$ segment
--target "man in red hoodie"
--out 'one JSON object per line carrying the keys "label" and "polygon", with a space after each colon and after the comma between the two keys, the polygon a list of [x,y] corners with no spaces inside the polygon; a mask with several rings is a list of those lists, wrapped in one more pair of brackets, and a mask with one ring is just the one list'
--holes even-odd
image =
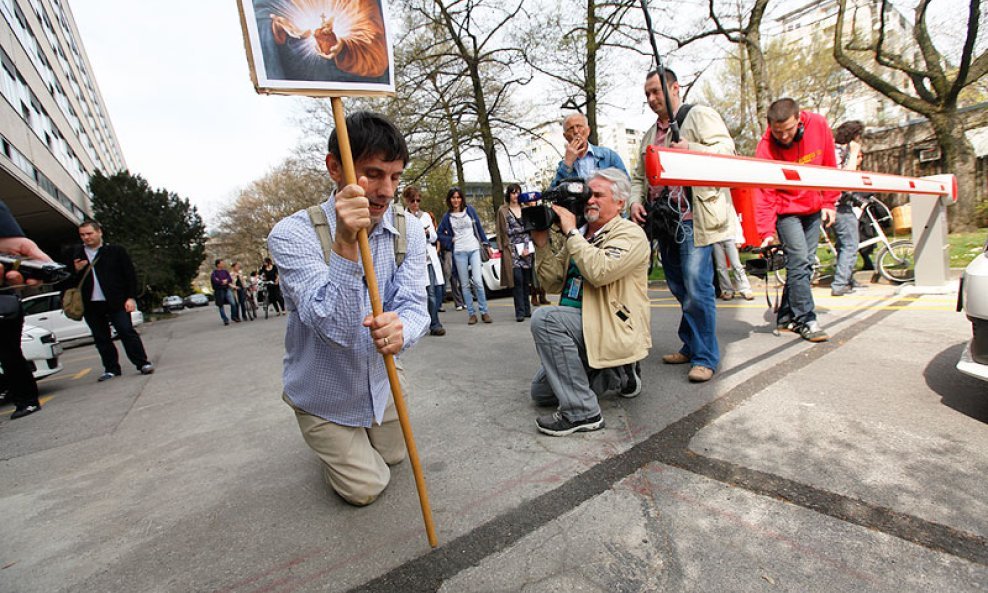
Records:
{"label": "man in red hoodie", "polygon": [[[756,203],[756,223],[764,247],[777,241],[782,244],[786,257],[787,277],[777,316],[778,331],[794,331],[809,342],[823,342],[830,338],[817,321],[811,287],[811,279],[821,225],[830,226],[836,218],[836,204],[840,196],[838,191],[763,189],[755,189]],[[799,109],[794,99],[784,98],[771,103],[767,114],[768,128],[757,147],[756,156],[763,159],[790,162],[798,164],[836,167],[835,145],[830,126],[822,116]]]}

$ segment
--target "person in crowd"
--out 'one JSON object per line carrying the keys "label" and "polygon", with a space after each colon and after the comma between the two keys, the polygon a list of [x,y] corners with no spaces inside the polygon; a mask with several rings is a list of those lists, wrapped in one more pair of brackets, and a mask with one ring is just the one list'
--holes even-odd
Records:
{"label": "person in crowd", "polygon": [[578,229],[574,213],[558,205],[551,206],[559,218],[558,228],[565,238],[556,252],[552,248],[547,231],[531,231],[536,250],[536,270],[546,289],[561,294],[558,306],[542,306],[533,313],[531,331],[542,364],[531,384],[531,396],[538,405],[558,407],[553,414],[538,417],[536,423],[538,431],[553,436],[565,436],[575,432],[594,431],[605,427],[597,396],[616,391],[623,397],[636,397],[641,391],[640,361],[646,357],[651,346],[650,323],[650,304],[647,292],[649,246],[644,230],[621,216],[630,194],[630,183],[626,173],[616,167],[596,171],[588,183],[592,193],[583,212],[588,224]]}
{"label": "person in crowd", "polygon": [[[732,300],[736,293],[749,302],[755,298],[743,264],[740,260],[738,247],[744,243],[744,239],[739,220],[735,217],[735,237],[723,240],[712,244],[714,259],[721,291],[720,296],[721,300]],[[732,282],[731,271],[735,275]]]}
{"label": "person in crowd", "polygon": [[[285,300],[291,307],[286,328],[283,399],[293,409],[303,438],[321,461],[324,480],[346,502],[360,506],[374,502],[391,480],[389,466],[403,461],[406,451],[383,359],[374,353],[398,355],[410,348],[428,330],[429,320],[426,293],[426,240],[419,219],[391,206],[409,154],[403,135],[384,116],[360,110],[345,118],[358,183],[345,185],[340,143],[335,129],[329,136],[326,167],[337,188],[320,207],[326,227],[320,228],[306,209],[277,222],[268,239],[269,249],[280,271]],[[366,231],[385,312],[373,316],[356,239],[360,230]],[[406,252],[399,265],[398,215],[405,218]],[[331,251],[325,254],[323,241]]]}
{"label": "person in crowd", "polygon": [[[842,192],[836,211],[835,230],[837,254],[834,277],[831,286],[831,296],[843,296],[864,288],[855,281],[853,273],[857,259],[859,239],[859,221],[853,207],[860,201],[858,192]],[[858,170],[863,159],[862,140],[865,125],[856,119],[841,124],[834,133],[837,167],[846,170]]]}
{"label": "person in crowd", "polygon": [[482,278],[482,249],[489,254],[489,242],[476,210],[467,203],[459,187],[449,189],[446,200],[448,210],[441,221],[438,231],[440,241],[444,249],[452,252],[468,315],[468,325],[475,325],[478,321],[477,312],[474,305],[474,292],[478,301],[480,316],[484,323],[492,323]]}
{"label": "person in crowd", "polygon": [[439,318],[439,310],[443,300],[445,291],[443,271],[439,259],[436,248],[438,237],[435,224],[431,213],[421,210],[421,203],[422,197],[419,188],[415,186],[407,186],[402,193],[402,199],[407,212],[418,218],[425,232],[426,242],[426,264],[429,280],[427,288],[428,306],[430,317],[430,335],[437,336],[443,336],[446,332]]}
{"label": "person in crowd", "polygon": [[268,301],[273,307],[277,316],[281,316],[286,311],[285,306],[285,302],[282,295],[279,268],[274,263],[270,257],[265,257],[261,269],[259,270],[261,278],[267,284],[266,289],[268,292]]}
{"label": "person in crowd", "polygon": [[90,329],[105,371],[97,380],[102,382],[121,375],[122,371],[119,363],[117,350],[112,340],[110,325],[116,330],[128,358],[142,375],[154,373],[154,367],[149,360],[140,336],[132,325],[131,313],[137,310],[137,277],[131,258],[124,247],[103,242],[103,227],[96,221],[88,220],[79,225],[78,230],[83,246],[77,250],[72,263],[76,274],[65,285],[77,286],[80,281],[84,307],[84,319]]}
{"label": "person in crowd", "polygon": [[[764,247],[780,241],[786,256],[786,281],[777,314],[777,331],[793,331],[809,342],[826,342],[830,338],[817,321],[811,283],[821,224],[828,226],[834,222],[836,205],[841,192],[806,189],[793,190],[760,188],[755,190],[756,224]],[[759,142],[756,151],[757,158],[808,165],[836,167],[836,153],[833,135],[825,118],[812,112],[802,111],[792,98],[783,98],[772,102],[767,113],[768,128]]]}
{"label": "person in crowd", "polygon": [[248,307],[247,298],[248,300],[248,282],[243,273],[241,264],[235,261],[231,266],[230,273],[233,281],[232,286],[234,293],[234,297],[238,304],[241,318],[245,320],[253,320],[257,317],[253,309]]}
{"label": "person in crowd", "polygon": [[558,164],[556,173],[551,186],[555,188],[563,179],[576,178],[587,180],[598,170],[611,167],[615,167],[628,174],[625,166],[620,156],[614,150],[601,146],[592,145],[588,140],[591,132],[587,118],[584,114],[578,112],[569,115],[563,119],[563,135],[566,142],[564,157]]}
{"label": "person in crowd", "polygon": [[531,316],[531,306],[528,300],[531,290],[531,282],[534,246],[530,234],[525,228],[521,218],[522,208],[519,199],[521,188],[516,182],[507,186],[504,203],[497,212],[497,241],[501,256],[501,274],[502,284],[511,289],[514,302],[515,320],[521,322],[526,318]]}
{"label": "person in crowd", "polygon": [[[231,317],[234,322],[240,322],[239,309],[239,305],[233,292],[233,278],[227,269],[225,260],[221,258],[217,258],[214,262],[214,269],[210,276],[211,283],[214,293],[214,299],[222,321],[224,325],[229,325]],[[230,318],[227,317],[224,306],[230,304],[231,314]]]}
{"label": "person in crowd", "polygon": [[[456,272],[452,251],[444,249],[440,240],[438,244],[437,251],[439,252],[442,263],[443,277],[449,282],[451,295],[456,311],[464,311],[465,307],[463,295],[458,276]],[[445,312],[441,306],[439,312]]]}
{"label": "person in crowd", "polygon": [[[24,312],[19,296],[9,287],[23,285],[26,281],[18,271],[6,270],[0,263],[0,365],[3,369],[2,377],[6,390],[5,402],[14,404],[15,410],[10,414],[10,419],[19,419],[41,410],[38,389],[30,364],[25,358],[21,349],[21,341],[24,322]],[[28,259],[47,261],[53,260],[31,240],[27,238],[4,202],[0,200],[0,253],[9,254]],[[32,284],[37,282],[28,280]]]}
{"label": "person in crowd", "polygon": [[[649,145],[727,155],[735,154],[735,145],[720,115],[710,107],[682,103],[677,75],[667,68],[665,72],[672,113],[669,113],[658,72],[652,71],[646,76],[644,90],[649,107],[657,116],[657,121],[646,133],[639,147],[641,157],[635,170],[630,210],[632,221],[649,224],[652,236],[657,239],[668,286],[683,310],[678,331],[682,344],[678,352],[662,355],[665,364],[689,364],[688,381],[703,382],[710,380],[719,366],[720,355],[716,332],[716,308],[712,245],[722,241],[734,241],[736,234],[736,214],[727,188],[707,187],[649,186],[645,180],[644,153]],[[669,132],[672,118],[678,123],[681,135],[676,143]]]}

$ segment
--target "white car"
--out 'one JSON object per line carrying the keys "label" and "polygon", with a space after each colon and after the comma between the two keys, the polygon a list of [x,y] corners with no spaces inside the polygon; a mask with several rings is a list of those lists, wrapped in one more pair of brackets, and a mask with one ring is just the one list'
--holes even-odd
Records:
{"label": "white car", "polygon": [[184,309],[185,305],[183,300],[180,296],[174,295],[164,297],[163,302],[163,308],[166,312],[171,311],[180,310]]}
{"label": "white car", "polygon": [[[25,313],[25,323],[40,327],[54,333],[62,344],[78,339],[91,338],[91,332],[84,320],[74,320],[66,317],[62,309],[61,292],[50,292],[24,298],[22,301]],[[143,316],[139,309],[131,313],[132,324],[135,328],[144,322]],[[111,332],[115,335],[115,330],[111,328]]]}
{"label": "white car", "polygon": [[972,339],[964,349],[956,368],[964,373],[980,379],[988,381],[988,243],[986,243],[985,250],[968,265],[962,276],[958,302],[958,311],[963,310],[972,324]]}
{"label": "white car", "polygon": [[[25,323],[22,330],[21,345],[22,352],[32,370],[35,380],[60,372],[63,368],[59,360],[62,349],[54,334],[48,330]],[[0,367],[0,373],[2,373],[2,367]]]}
{"label": "white car", "polygon": [[496,242],[491,235],[491,258],[486,262],[482,263],[482,277],[485,288],[488,294],[499,291],[507,290],[507,287],[502,284],[500,276],[501,274],[501,254],[496,246]]}

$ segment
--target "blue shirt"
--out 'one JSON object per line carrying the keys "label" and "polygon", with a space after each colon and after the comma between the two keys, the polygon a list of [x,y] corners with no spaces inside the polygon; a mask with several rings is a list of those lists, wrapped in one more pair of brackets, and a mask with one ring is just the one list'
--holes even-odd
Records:
{"label": "blue shirt", "polygon": [[605,147],[588,144],[588,149],[584,156],[576,160],[573,167],[568,167],[564,159],[559,162],[551,187],[556,187],[564,178],[579,177],[587,181],[599,170],[612,167],[618,168],[627,175],[627,171],[620,156],[614,151]]}
{"label": "blue shirt", "polygon": [[[326,265],[319,240],[307,212],[303,210],[280,221],[267,238],[272,257],[280,271],[280,283],[288,311],[283,378],[285,395],[298,409],[340,425],[368,427],[381,421],[391,391],[382,355],[376,351],[369,332],[361,323],[372,311],[361,263],[351,261],[334,253]],[[428,329],[430,322],[426,298],[425,239],[421,224],[416,217],[406,215],[407,253],[400,268],[395,264],[393,210],[389,207],[381,221],[370,231],[369,241],[384,310],[397,312],[403,324],[404,349],[410,348]],[[326,213],[332,235],[336,230],[335,195],[320,206]]]}

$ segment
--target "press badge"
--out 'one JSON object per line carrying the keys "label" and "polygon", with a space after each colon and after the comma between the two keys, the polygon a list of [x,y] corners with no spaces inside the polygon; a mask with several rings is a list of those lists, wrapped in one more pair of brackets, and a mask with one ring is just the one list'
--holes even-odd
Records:
{"label": "press badge", "polygon": [[576,277],[571,280],[571,281],[565,295],[568,298],[574,300],[579,300],[582,283],[582,278]]}

